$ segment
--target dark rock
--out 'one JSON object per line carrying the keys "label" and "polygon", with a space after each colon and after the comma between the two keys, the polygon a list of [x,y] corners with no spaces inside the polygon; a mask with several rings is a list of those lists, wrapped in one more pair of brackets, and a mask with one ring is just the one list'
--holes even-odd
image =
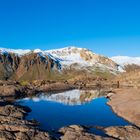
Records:
{"label": "dark rock", "polygon": [[0,131],[0,139],[3,140],[15,140],[16,138],[14,134],[10,132],[6,131]]}

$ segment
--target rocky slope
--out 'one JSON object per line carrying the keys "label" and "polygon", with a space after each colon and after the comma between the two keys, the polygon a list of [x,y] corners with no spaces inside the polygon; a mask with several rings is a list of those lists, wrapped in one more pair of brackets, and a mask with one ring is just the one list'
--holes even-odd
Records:
{"label": "rocky slope", "polygon": [[61,69],[61,65],[58,60],[55,59],[41,52],[30,51],[29,53],[22,54],[22,55],[11,52],[1,50],[0,53],[0,79],[4,80],[11,79],[20,80],[18,79],[26,80],[30,79],[31,80],[40,79],[44,79],[48,78],[51,74],[52,70],[54,73],[56,69],[57,71]]}
{"label": "rocky slope", "polygon": [[[27,80],[58,79],[65,78],[64,74],[69,73],[65,76],[68,77],[68,74],[72,73],[72,76],[74,76],[75,71],[84,71],[84,73],[90,73],[97,72],[101,71],[102,73],[106,72],[107,73],[111,73],[115,74],[119,72],[119,65],[110,59],[106,57],[99,55],[98,55],[87,49],[72,47],[68,47],[66,48],[54,50],[44,51],[37,49],[33,51],[27,50],[18,50],[6,49],[0,48],[0,79],[5,80],[9,79],[20,80]],[[79,72],[77,73],[80,74]]]}

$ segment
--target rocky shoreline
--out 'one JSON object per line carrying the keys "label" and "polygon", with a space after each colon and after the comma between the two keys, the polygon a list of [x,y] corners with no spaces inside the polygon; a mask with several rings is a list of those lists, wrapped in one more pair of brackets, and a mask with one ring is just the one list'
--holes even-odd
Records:
{"label": "rocky shoreline", "polygon": [[41,131],[37,128],[38,124],[36,121],[30,121],[24,120],[25,115],[27,115],[27,113],[31,111],[28,107],[19,106],[6,102],[2,100],[0,102],[0,139],[3,140],[37,140],[42,139],[46,140],[50,140],[52,139],[50,135],[46,132]]}
{"label": "rocky shoreline", "polygon": [[111,106],[112,110],[119,116],[130,122],[131,122],[132,126],[118,127],[110,127],[106,129],[105,129],[107,134],[116,138],[123,140],[127,139],[134,140],[139,140],[140,136],[140,101],[140,93],[139,88],[123,88],[119,89],[114,89],[111,94],[111,96],[109,96],[110,100],[108,103],[109,106]]}
{"label": "rocky shoreline", "polygon": [[[60,138],[56,138],[55,136],[51,136],[48,132],[40,131],[38,125],[40,124],[36,121],[32,120],[24,120],[25,116],[31,111],[28,107],[20,106],[13,103],[15,99],[24,97],[33,96],[39,92],[58,92],[66,90],[70,90],[76,88],[84,89],[86,86],[84,83],[76,82],[78,83],[70,83],[66,81],[62,82],[46,81],[39,82],[37,81],[31,84],[25,85],[24,86],[17,82],[1,81],[0,84],[0,93],[1,97],[0,102],[0,139],[5,140],[49,140],[53,139],[68,140],[74,140],[78,139],[83,140],[112,140],[116,139],[121,140],[138,140],[140,136],[139,123],[140,125],[139,118],[139,111],[138,106],[139,98],[139,93],[137,89],[121,90],[123,89],[108,90],[107,89],[108,93],[107,97],[111,99],[108,103],[112,108],[115,113],[136,125],[134,126],[127,126],[117,127],[119,126],[114,127],[102,128],[102,131],[106,132],[106,137],[99,136],[92,134],[88,132],[86,127],[75,125],[68,126],[61,128],[58,133],[60,133]],[[91,86],[87,87],[93,89],[94,85],[99,87],[98,83],[95,83]],[[131,94],[135,92],[135,95]]]}
{"label": "rocky shoreline", "polygon": [[[69,90],[76,89],[90,89],[105,88],[110,87],[114,85],[112,84],[104,84],[104,80],[103,83],[98,81],[99,80],[92,81],[94,82],[88,81],[80,81],[82,80],[76,81],[60,81],[40,80],[36,80],[38,81],[29,82],[25,82],[9,81],[0,81],[0,98],[4,98],[8,99],[9,97],[11,100],[11,97],[16,98],[20,98],[32,96],[37,95],[35,94],[43,92],[48,93],[55,93]],[[110,88],[108,88],[109,91]]]}
{"label": "rocky shoreline", "polygon": [[62,136],[59,138],[55,138],[57,137],[52,136],[47,132],[40,130],[39,129],[39,124],[37,121],[33,120],[24,120],[25,116],[31,111],[28,107],[21,106],[5,101],[1,100],[0,103],[0,139],[3,140],[51,140],[55,139],[66,140],[73,140],[77,139],[84,140],[107,140],[114,140],[106,136],[106,138],[92,134],[91,134],[86,131],[87,129],[81,126],[75,125],[74,125],[61,128],[60,129],[58,133]]}
{"label": "rocky shoreline", "polygon": [[122,117],[130,122],[131,122],[138,127],[140,127],[140,119],[139,121],[140,115],[140,93],[139,89],[132,88],[126,89],[126,88],[124,89],[116,89],[112,92],[116,93],[114,94],[110,97],[110,102],[109,100],[108,105],[110,105],[111,106],[113,111],[118,115]]}

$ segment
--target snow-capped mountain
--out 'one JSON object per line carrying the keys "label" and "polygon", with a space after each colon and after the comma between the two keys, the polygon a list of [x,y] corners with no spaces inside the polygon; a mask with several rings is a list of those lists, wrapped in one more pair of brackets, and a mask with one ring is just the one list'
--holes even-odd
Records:
{"label": "snow-capped mountain", "polygon": [[[44,79],[42,78],[48,79],[46,78],[50,76],[51,71],[55,71],[63,73],[64,70],[73,70],[79,71],[84,70],[88,72],[99,71],[106,72],[110,72],[115,74],[121,70],[120,68],[119,70],[119,65],[112,60],[107,57],[105,57],[101,55],[96,54],[89,50],[84,48],[70,47],[66,47],[66,48],[51,50],[47,50],[43,51],[39,49],[31,50],[25,50],[17,49],[19,50],[10,49],[0,48],[0,72],[2,77],[4,76],[6,79],[11,77],[15,77],[18,79],[22,78],[23,79],[28,79],[26,78],[35,79]],[[55,76],[54,74],[51,76]]]}
{"label": "snow-capped mountain", "polygon": [[36,49],[32,51],[31,50],[27,50],[17,49],[19,50],[10,49],[0,48],[0,52],[1,54],[8,53],[14,53],[21,57],[21,56],[26,55],[32,53],[36,53],[42,57],[47,56],[55,61],[60,62],[63,68],[68,68],[73,66],[77,68],[83,68],[92,67],[94,66],[99,67],[103,69],[108,69],[117,70],[118,66],[115,62],[106,57],[96,54],[89,50],[84,48],[79,48],[75,47],[71,46],[73,47],[68,47],[59,49],[49,50],[43,51],[39,49]]}
{"label": "snow-capped mountain", "polygon": [[116,57],[111,57],[111,59],[117,63],[122,66],[131,65],[131,64],[140,65],[140,57],[136,57],[122,56],[114,56]]}
{"label": "snow-capped mountain", "polygon": [[61,60],[61,63],[64,68],[69,68],[69,67],[73,68],[82,69],[92,68],[93,69],[98,67],[99,68],[103,70],[118,71],[118,64],[117,64],[113,61],[107,57],[105,57],[101,55],[96,54],[89,50],[85,48],[79,48],[75,47],[71,46],[73,47],[68,47],[60,49],[50,50],[44,51],[49,53],[53,56],[54,56],[60,60]]}

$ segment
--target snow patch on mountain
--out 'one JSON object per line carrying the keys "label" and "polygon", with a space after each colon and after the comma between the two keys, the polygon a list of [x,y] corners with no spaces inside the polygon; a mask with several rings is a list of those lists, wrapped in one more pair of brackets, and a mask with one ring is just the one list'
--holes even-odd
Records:
{"label": "snow patch on mountain", "polygon": [[18,55],[24,55],[30,52],[32,50],[26,49],[28,50],[18,49],[10,49],[4,48],[0,48],[0,54],[10,53],[14,53]]}
{"label": "snow patch on mountain", "polygon": [[122,71],[122,69],[113,61],[107,57],[100,55],[94,53],[88,49],[84,48],[79,48],[72,46],[68,47],[59,49],[52,50],[48,50],[44,51],[47,52],[54,56],[55,57],[60,59],[63,67],[68,69],[69,68],[81,69],[90,70],[96,70],[97,68],[103,71],[109,70],[110,72],[115,73],[118,71]]}
{"label": "snow patch on mountain", "polygon": [[[61,49],[49,50],[45,51],[47,52],[54,56],[55,56],[55,57],[60,59],[62,64],[65,66],[69,66],[73,64],[76,64],[80,66],[81,67],[87,67],[91,66],[96,63],[97,63],[97,60],[95,59],[91,59],[89,62],[87,59],[87,61],[83,58],[85,57],[81,57],[81,53],[86,54],[84,55],[88,55],[88,53],[91,53],[91,51],[85,48],[79,48],[72,46],[68,47],[62,48]],[[92,52],[92,56],[93,55],[98,55],[96,54]]]}
{"label": "snow patch on mountain", "polygon": [[32,52],[37,53],[42,52],[43,54],[43,51],[39,49],[32,50],[34,51]]}
{"label": "snow patch on mountain", "polygon": [[130,64],[130,65],[133,64],[140,65],[140,57],[136,57],[122,56],[114,56],[116,57],[112,57],[110,58],[118,64],[122,66],[124,66]]}

